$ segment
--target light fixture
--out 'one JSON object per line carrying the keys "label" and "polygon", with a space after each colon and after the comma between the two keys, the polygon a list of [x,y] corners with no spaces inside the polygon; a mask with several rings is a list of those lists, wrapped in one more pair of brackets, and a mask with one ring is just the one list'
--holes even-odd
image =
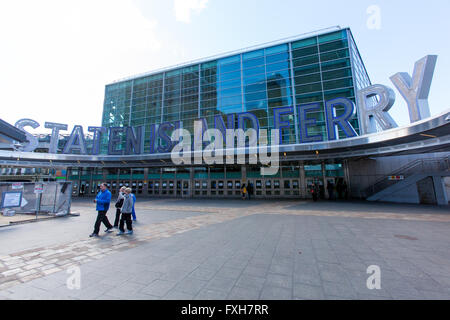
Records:
{"label": "light fixture", "polygon": [[419,134],[422,136],[432,138],[437,138],[437,136],[426,134]]}

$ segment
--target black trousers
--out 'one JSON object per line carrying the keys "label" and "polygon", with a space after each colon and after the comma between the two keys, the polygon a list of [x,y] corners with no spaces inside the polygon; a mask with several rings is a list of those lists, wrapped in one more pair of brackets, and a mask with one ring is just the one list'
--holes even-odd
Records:
{"label": "black trousers", "polygon": [[101,222],[102,223],[109,229],[114,227],[110,224],[110,223],[106,215],[106,212],[108,211],[98,211],[98,213],[94,228],[94,234],[99,234]]}
{"label": "black trousers", "polygon": [[130,231],[132,231],[132,213],[122,213],[122,217],[121,215],[119,230],[123,232],[125,231],[124,228],[124,224],[126,221],[127,229]]}
{"label": "black trousers", "polygon": [[119,226],[120,216],[121,213],[120,208],[116,208],[116,214],[114,223],[114,227],[118,227]]}

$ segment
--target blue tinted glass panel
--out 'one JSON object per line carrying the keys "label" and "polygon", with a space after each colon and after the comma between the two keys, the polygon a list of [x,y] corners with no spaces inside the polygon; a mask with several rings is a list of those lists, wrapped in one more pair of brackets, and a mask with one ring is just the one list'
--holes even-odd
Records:
{"label": "blue tinted glass panel", "polygon": [[233,72],[222,74],[220,74],[220,81],[224,81],[233,79],[240,78],[240,71],[236,71],[238,72]]}
{"label": "blue tinted glass panel", "polygon": [[220,92],[221,96],[232,96],[241,94],[241,88],[239,87],[237,87],[235,88],[223,90]]}
{"label": "blue tinted glass panel", "polygon": [[282,54],[277,54],[269,56],[266,56],[266,63],[268,63],[268,64],[280,61],[284,61],[289,59],[289,54],[287,53],[280,53]]}
{"label": "blue tinted glass panel", "polygon": [[216,109],[219,111],[226,114],[237,113],[243,112],[242,111],[242,105],[240,104],[236,105],[234,105],[219,107]]}
{"label": "blue tinted glass panel", "polygon": [[263,65],[258,67],[245,70],[244,71],[244,77],[245,77],[258,74],[264,74],[265,72],[265,66]]}
{"label": "blue tinted glass panel", "polygon": [[177,70],[170,71],[166,73],[166,77],[170,77],[180,75],[182,71],[181,69],[177,69]]}
{"label": "blue tinted glass panel", "polygon": [[220,99],[221,106],[225,106],[238,104],[242,102],[241,94],[237,96],[231,97],[225,97]]}
{"label": "blue tinted glass panel", "polygon": [[345,39],[347,38],[347,34],[346,30],[341,30],[343,31],[340,31],[332,33],[319,36],[319,43],[321,43],[333,41],[341,39]]}
{"label": "blue tinted glass panel", "polygon": [[320,58],[322,62],[328,61],[331,60],[335,60],[349,56],[349,52],[348,49],[343,49],[341,50],[331,51],[320,55]]}
{"label": "blue tinted glass panel", "polygon": [[217,61],[213,61],[211,62],[203,63],[201,66],[201,68],[202,70],[212,68],[217,66]]}
{"label": "blue tinted glass panel", "polygon": [[266,85],[265,82],[261,82],[259,83],[248,85],[246,85],[244,91],[245,89],[245,93],[251,92],[255,92],[262,91],[266,89]]}
{"label": "blue tinted glass panel", "polygon": [[285,78],[283,79],[289,80],[290,76],[290,70],[286,69],[287,70],[281,70],[269,73],[267,73],[267,79],[269,80],[276,79],[280,79]]}
{"label": "blue tinted glass panel", "polygon": [[266,99],[266,92],[264,91],[260,92],[252,93],[246,93],[245,96],[245,100],[246,102],[250,101]]}
{"label": "blue tinted glass panel", "polygon": [[314,64],[319,62],[319,58],[318,55],[315,55],[306,57],[303,58],[295,59],[293,62],[294,67],[297,67],[301,66]]}
{"label": "blue tinted glass panel", "polygon": [[291,106],[292,104],[292,98],[289,96],[284,96],[286,97],[282,97],[270,98],[268,99],[270,108],[271,107],[282,106]]}
{"label": "blue tinted glass panel", "polygon": [[249,111],[255,109],[267,109],[268,105],[267,104],[267,100],[262,100],[258,101],[254,101],[246,103],[245,102],[245,107],[247,111]]}
{"label": "blue tinted glass panel", "polygon": [[350,65],[350,60],[348,59],[340,59],[338,60],[326,62],[321,64],[322,66],[322,70],[324,71],[336,69],[340,68],[349,67]]}
{"label": "blue tinted glass panel", "polygon": [[220,68],[220,73],[225,73],[238,70],[240,69],[240,63],[238,62],[239,63],[235,63],[224,65],[223,64]]}
{"label": "blue tinted glass panel", "polygon": [[287,44],[284,44],[280,45],[268,48],[265,49],[265,54],[268,55],[269,55],[282,52],[287,52],[288,50],[288,46]]}
{"label": "blue tinted glass panel", "polygon": [[227,64],[231,63],[240,62],[240,55],[235,55],[237,56],[233,56],[225,58],[218,60],[218,64],[221,65]]}
{"label": "blue tinted glass panel", "polygon": [[320,72],[320,68],[319,64],[312,64],[314,65],[310,65],[302,67],[295,68],[294,71],[295,76],[302,75],[303,75]]}
{"label": "blue tinted glass panel", "polygon": [[265,75],[264,74],[260,74],[260,75],[249,77],[245,77],[244,80],[244,85],[252,84],[257,83],[263,81],[264,83],[265,79]]}
{"label": "blue tinted glass panel", "polygon": [[298,41],[292,43],[292,48],[293,50],[299,48],[307,47],[309,46],[316,45],[317,43],[317,37],[315,37],[311,38],[305,39]]}
{"label": "blue tinted glass panel", "polygon": [[244,69],[251,68],[257,66],[263,65],[265,62],[263,57],[259,58],[253,59],[246,61],[243,62],[243,67]]}
{"label": "blue tinted glass panel", "polygon": [[235,87],[239,87],[241,86],[241,82],[240,77],[239,79],[231,80],[232,81],[221,82],[219,85],[220,88],[223,89],[231,88]]}
{"label": "blue tinted glass panel", "polygon": [[198,70],[198,65],[195,66],[187,67],[182,70],[183,72],[183,74],[195,72],[199,71]]}
{"label": "blue tinted glass panel", "polygon": [[262,49],[260,50],[254,51],[246,53],[243,54],[243,60],[246,60],[255,58],[264,56],[264,49]]}
{"label": "blue tinted glass panel", "polygon": [[289,79],[285,78],[281,78],[273,77],[267,79],[267,86],[268,88],[275,87],[286,87],[290,86],[290,83]]}
{"label": "blue tinted glass panel", "polygon": [[266,67],[266,71],[268,72],[272,72],[280,70],[284,70],[289,68],[289,63],[287,62],[278,62],[280,63],[268,64]]}

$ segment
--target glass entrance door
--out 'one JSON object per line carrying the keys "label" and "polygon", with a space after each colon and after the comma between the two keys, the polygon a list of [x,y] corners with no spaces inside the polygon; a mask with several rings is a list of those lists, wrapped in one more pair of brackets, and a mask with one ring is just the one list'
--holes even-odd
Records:
{"label": "glass entrance door", "polygon": [[183,198],[187,198],[191,197],[191,193],[190,182],[189,180],[182,180],[182,196]]}

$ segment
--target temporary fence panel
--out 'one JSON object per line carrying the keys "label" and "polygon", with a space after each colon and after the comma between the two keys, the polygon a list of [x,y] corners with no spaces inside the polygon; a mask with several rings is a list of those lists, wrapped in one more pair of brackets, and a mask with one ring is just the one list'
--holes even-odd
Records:
{"label": "temporary fence panel", "polygon": [[13,199],[12,196],[18,196],[18,193],[21,193],[20,198],[20,206],[13,207],[9,206],[8,208],[13,210],[17,213],[46,213],[54,214],[59,213],[70,213],[71,202],[72,198],[72,182],[60,182],[57,181],[53,182],[0,182],[0,190],[1,202],[0,204],[2,211],[5,207],[6,199]]}

